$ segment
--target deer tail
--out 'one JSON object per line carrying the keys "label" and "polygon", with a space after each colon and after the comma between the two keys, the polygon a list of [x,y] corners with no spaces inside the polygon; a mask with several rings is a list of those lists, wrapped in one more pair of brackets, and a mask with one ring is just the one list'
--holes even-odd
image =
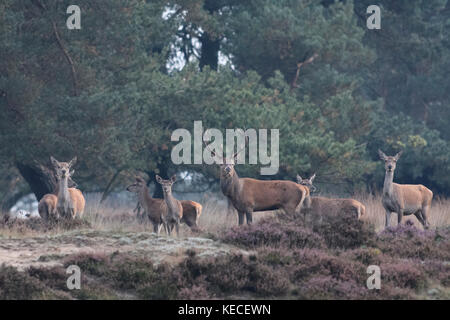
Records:
{"label": "deer tail", "polygon": [[366,210],[364,205],[361,205],[360,208],[360,214],[359,216],[360,218],[365,215],[365,212]]}

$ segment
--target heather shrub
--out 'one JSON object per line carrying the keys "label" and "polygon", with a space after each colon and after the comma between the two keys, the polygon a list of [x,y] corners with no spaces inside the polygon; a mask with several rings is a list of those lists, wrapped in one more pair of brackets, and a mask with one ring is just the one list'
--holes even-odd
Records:
{"label": "heather shrub", "polygon": [[313,230],[322,237],[323,237],[326,243],[329,248],[343,248],[348,249],[357,248],[363,245],[368,246],[372,244],[376,235],[373,226],[365,223],[363,221],[355,219],[354,217],[347,215],[331,215],[325,216],[322,223],[314,225]]}
{"label": "heather shrub", "polygon": [[320,300],[331,299],[360,299],[369,294],[368,290],[362,285],[357,283],[353,280],[339,281],[331,276],[314,276],[303,283],[298,290],[299,294],[299,298],[304,299]]}
{"label": "heather shrub", "polygon": [[342,259],[345,259],[357,261],[367,266],[372,265],[380,265],[384,261],[388,259],[381,251],[380,249],[376,248],[359,248],[355,249],[342,251],[340,255]]}
{"label": "heather shrub", "polygon": [[190,257],[185,265],[189,274],[185,276],[192,284],[199,283],[204,283],[207,289],[220,295],[224,293],[234,293],[242,291],[251,292],[257,296],[270,296],[282,294],[287,291],[289,284],[288,276],[283,273],[282,270],[275,269],[267,265],[260,259],[254,256],[250,257],[245,257],[241,255],[231,255],[227,256],[207,259],[201,261],[196,258]]}
{"label": "heather shrub", "polygon": [[43,233],[55,230],[61,230],[65,231],[69,230],[85,228],[89,228],[91,226],[89,222],[85,220],[77,219],[69,220],[47,221],[42,219],[36,218],[32,218],[24,220],[18,219],[9,219],[7,215],[3,215],[0,219],[0,229],[4,229],[13,230],[19,233],[26,233],[30,231],[40,232]]}
{"label": "heather shrub", "polygon": [[194,266],[199,264],[203,265],[195,271],[203,270],[204,271],[198,274],[206,274],[206,280],[209,284],[210,287],[216,287],[218,292],[223,292],[227,293],[235,291],[244,290],[248,287],[248,283],[250,275],[249,261],[240,255],[231,255],[231,256],[212,259],[205,263],[198,261],[198,264],[191,264]]}
{"label": "heather shrub", "polygon": [[408,288],[401,288],[394,285],[390,283],[386,283],[382,282],[380,290],[374,289],[369,292],[366,298],[373,300],[410,300],[416,298],[412,290]]}
{"label": "heather shrub", "polygon": [[258,251],[258,255],[260,260],[266,264],[275,267],[285,267],[296,263],[293,254],[294,250],[282,248],[277,249],[268,247],[269,248],[263,248]]}
{"label": "heather shrub", "polygon": [[222,239],[225,242],[246,247],[253,248],[263,246],[279,247],[298,248],[321,248],[325,247],[323,239],[319,235],[314,233],[311,229],[305,228],[302,224],[300,219],[292,219],[288,221],[280,221],[274,218],[268,218],[254,224],[236,227],[229,229],[223,234]]}
{"label": "heather shrub", "polygon": [[447,261],[429,260],[431,261],[425,261],[423,264],[423,268],[427,275],[431,278],[433,278],[439,280],[442,285],[448,287],[450,287],[450,263]]}
{"label": "heather shrub", "polygon": [[339,257],[334,256],[320,250],[315,250],[305,249],[303,250],[299,250],[295,257],[297,261],[293,273],[293,279],[296,283],[304,281],[313,276],[329,276],[337,280],[345,281],[354,280],[363,283],[367,276],[365,266],[360,263]]}
{"label": "heather shrub", "polygon": [[110,279],[113,281],[115,287],[122,289],[135,289],[143,285],[143,284],[155,282],[158,280],[158,274],[156,270],[155,270],[151,261],[147,261],[143,259],[138,259],[134,258],[124,257],[123,259],[117,260],[112,264],[108,266],[108,271]]}
{"label": "heather shrub", "polygon": [[23,300],[36,299],[42,295],[45,288],[36,278],[30,277],[27,273],[18,271],[16,268],[11,267],[2,265],[0,268],[0,300]]}
{"label": "heather shrub", "polygon": [[283,269],[279,269],[271,267],[261,263],[256,262],[250,265],[250,269],[251,269],[248,287],[249,290],[254,292],[258,296],[274,296],[281,295],[287,292],[290,284],[288,276]]}
{"label": "heather shrub", "polygon": [[179,299],[192,300],[202,300],[211,299],[215,297],[209,293],[204,283],[202,283],[198,285],[192,285],[192,286],[188,288],[186,287],[181,289],[178,294]]}
{"label": "heather shrub", "polygon": [[450,260],[450,238],[444,233],[447,231],[425,230],[420,230],[410,223],[388,228],[380,233],[378,237],[376,246],[385,254],[389,256],[424,260],[431,259],[435,259]]}
{"label": "heather shrub", "polygon": [[108,257],[104,255],[100,254],[95,254],[82,253],[78,254],[75,254],[68,257],[64,260],[64,265],[66,268],[71,265],[77,265],[84,273],[88,273],[97,276],[101,276],[105,274],[107,270]]}
{"label": "heather shrub", "polygon": [[[66,266],[74,264],[80,267],[84,275],[89,274],[101,278],[103,282],[118,290],[134,290],[141,299],[173,299],[177,298],[177,279],[173,276],[171,268],[165,265],[155,267],[151,261],[147,259],[129,256],[124,254],[114,254],[108,257],[96,254],[78,254],[67,258],[65,262]],[[87,299],[91,295],[98,294],[93,290],[84,292]]]}
{"label": "heather shrub", "polygon": [[393,286],[404,288],[410,288],[416,290],[416,291],[425,288],[427,284],[427,279],[425,274],[418,262],[404,261],[399,261],[401,262],[385,264],[380,265],[382,282],[391,282]]}
{"label": "heather shrub", "polygon": [[44,268],[30,267],[27,271],[28,275],[36,279],[40,282],[53,289],[60,290],[67,290],[67,285],[66,283],[68,275],[66,274],[65,269],[56,267],[50,268]]}

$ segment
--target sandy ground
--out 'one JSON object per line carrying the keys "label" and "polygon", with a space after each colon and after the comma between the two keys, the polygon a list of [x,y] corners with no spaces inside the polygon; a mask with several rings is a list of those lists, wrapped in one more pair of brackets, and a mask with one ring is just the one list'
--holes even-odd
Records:
{"label": "sandy ground", "polygon": [[174,263],[180,262],[186,255],[186,251],[190,249],[195,251],[199,257],[217,256],[232,253],[250,254],[247,251],[209,239],[195,237],[175,238],[164,235],[159,236],[149,232],[126,232],[116,233],[108,231],[88,230],[77,230],[55,235],[46,235],[27,238],[0,239],[0,264],[10,265],[22,270],[30,266],[42,267],[49,266],[61,266],[65,256],[78,253],[97,253],[110,254],[115,252],[136,254],[138,256],[147,256],[156,264],[163,262]]}

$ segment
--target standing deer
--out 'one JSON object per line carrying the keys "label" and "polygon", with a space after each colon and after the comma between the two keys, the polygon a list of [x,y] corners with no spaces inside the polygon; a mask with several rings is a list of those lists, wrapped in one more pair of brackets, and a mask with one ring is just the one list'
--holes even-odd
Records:
{"label": "standing deer", "polygon": [[[303,210],[306,219],[306,213],[310,213],[314,217],[319,217],[320,221],[322,221],[323,213],[335,215],[343,213],[347,213],[352,214],[359,220],[365,213],[365,206],[357,200],[351,199],[337,199],[321,197],[312,197],[308,196],[305,200],[305,204]],[[317,174],[313,174],[309,179],[304,179],[299,175],[297,175],[297,180],[298,184],[302,185],[308,188],[308,190],[315,189],[313,182]]]}
{"label": "standing deer", "polygon": [[158,175],[156,175],[156,181],[162,185],[164,197],[165,202],[167,206],[167,216],[163,219],[165,226],[166,224],[166,229],[169,235],[170,235],[175,225],[177,236],[179,236],[179,227],[180,221],[183,216],[183,208],[180,201],[175,198],[172,193],[172,186],[176,180],[176,176],[174,175],[168,180],[164,180]]}
{"label": "standing deer", "polygon": [[[127,187],[127,191],[135,193],[138,195],[138,202],[136,210],[141,207],[145,210],[139,218],[143,220],[147,217],[153,225],[154,232],[159,233],[160,229],[163,225],[163,219],[167,214],[167,207],[164,199],[153,198],[151,197],[145,180],[140,177],[136,177],[136,182]],[[202,205],[196,202],[188,200],[180,200],[183,208],[183,216],[180,223],[184,223],[190,227],[192,232],[196,232],[200,231],[198,224],[198,218],[200,217],[202,210]]]}
{"label": "standing deer", "polygon": [[409,215],[414,214],[420,222],[426,229],[430,227],[427,218],[427,214],[430,209],[433,196],[433,192],[424,186],[422,185],[406,185],[393,183],[393,177],[397,162],[403,152],[401,151],[394,156],[387,156],[380,150],[378,150],[380,158],[385,164],[385,175],[382,199],[382,204],[386,211],[386,227],[389,227],[391,213],[396,212],[398,216],[398,224],[400,224],[403,217],[403,215]]}
{"label": "standing deer", "polygon": [[240,178],[234,169],[234,165],[237,160],[237,156],[240,151],[234,153],[230,160],[218,155],[206,146],[214,158],[215,156],[220,164],[220,186],[223,193],[231,202],[238,212],[238,221],[239,225],[244,224],[244,214],[248,224],[252,224],[252,215],[254,211],[267,211],[279,209],[283,209],[287,214],[298,215],[307,193],[306,188],[300,188],[296,183],[291,181],[277,180],[268,181],[249,178]]}
{"label": "standing deer", "polygon": [[40,216],[44,219],[50,219],[69,218],[74,219],[77,215],[80,219],[83,215],[85,204],[85,200],[80,190],[73,188],[68,188],[68,181],[74,172],[71,168],[75,163],[77,158],[76,157],[69,162],[60,162],[51,157],[52,164],[56,172],[56,176],[58,181],[58,191],[57,195],[51,194],[47,194],[39,201],[38,209]]}

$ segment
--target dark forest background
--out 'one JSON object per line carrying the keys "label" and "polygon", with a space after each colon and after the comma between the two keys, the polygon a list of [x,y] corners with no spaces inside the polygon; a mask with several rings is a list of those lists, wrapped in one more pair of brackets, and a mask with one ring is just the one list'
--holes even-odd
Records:
{"label": "dark forest background", "polygon": [[[366,9],[374,1],[264,0],[190,0],[182,1],[94,0],[60,1],[30,0],[1,0],[0,5],[0,204],[6,211],[22,196],[32,191],[38,196],[51,188],[43,173],[51,155],[63,162],[78,156],[74,179],[81,190],[107,193],[123,189],[135,173],[144,172],[153,180],[155,172],[165,177],[181,171],[197,172],[195,186],[203,187],[217,180],[217,167],[196,165],[174,166],[170,160],[172,131],[180,127],[192,130],[194,120],[202,120],[205,128],[278,128],[280,132],[280,169],[278,175],[262,178],[294,180],[296,173],[306,176],[317,171],[317,182],[336,190],[373,192],[381,190],[384,172],[377,155],[378,147],[388,154],[405,150],[395,173],[395,181],[401,183],[422,183],[438,194],[450,195],[450,0],[381,0],[376,2],[381,8],[381,30],[368,30]],[[71,3],[81,7],[81,31],[66,28],[67,8]],[[259,177],[259,167],[246,165],[236,168],[241,176]]]}

